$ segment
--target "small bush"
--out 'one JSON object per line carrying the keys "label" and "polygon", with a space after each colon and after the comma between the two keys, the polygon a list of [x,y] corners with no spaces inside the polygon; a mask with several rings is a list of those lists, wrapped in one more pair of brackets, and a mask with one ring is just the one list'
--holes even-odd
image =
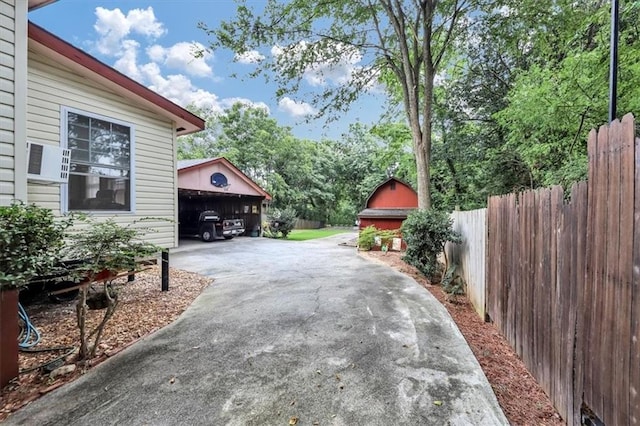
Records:
{"label": "small bush", "polygon": [[373,224],[361,230],[358,237],[358,247],[360,250],[367,251],[371,250],[374,246],[377,238],[381,240],[382,249],[385,251],[391,247],[392,239],[399,236],[399,230],[378,230]]}
{"label": "small bush", "polygon": [[465,284],[463,278],[459,275],[458,270],[458,264],[453,264],[448,267],[442,278],[441,283],[442,288],[447,295],[447,300],[457,297],[456,296],[465,294]]}
{"label": "small bush", "polygon": [[59,252],[63,246],[65,231],[72,223],[72,218],[56,219],[51,210],[34,205],[18,202],[5,207],[0,207],[0,290],[20,288],[28,284],[29,280],[41,274],[50,272],[59,259]]}
{"label": "small bush", "polygon": [[288,207],[282,210],[278,209],[274,209],[272,213],[268,217],[268,223],[264,230],[264,236],[272,238],[278,238],[280,237],[286,239],[288,235],[294,228],[297,218],[297,213],[292,207]]}
{"label": "small bush", "polygon": [[367,251],[373,247],[375,243],[375,238],[377,230],[374,225],[370,225],[360,231],[357,244],[359,249]]}
{"label": "small bush", "polygon": [[[84,217],[87,228],[68,236],[69,243],[66,247],[65,257],[69,259],[78,259],[83,261],[69,273],[74,281],[102,282],[101,301],[105,303],[105,312],[100,322],[92,330],[87,321],[87,315],[89,308],[89,293],[91,284],[82,286],[76,308],[76,318],[80,333],[80,345],[78,357],[82,360],[94,357],[107,322],[114,314],[119,302],[117,291],[113,285],[113,281],[118,273],[125,271],[135,271],[140,267],[139,261],[151,256],[155,256],[162,248],[142,240],[145,234],[154,229],[142,227],[136,221],[129,225],[120,225],[111,218],[101,222],[91,217]],[[97,278],[104,274],[106,278]],[[139,221],[154,219],[146,218]]]}
{"label": "small bush", "polygon": [[414,266],[430,280],[435,281],[440,271],[437,258],[442,253],[446,242],[461,243],[461,236],[452,229],[452,221],[447,212],[432,210],[416,210],[410,213],[402,226],[402,234],[407,247],[406,253],[403,259],[408,263]]}

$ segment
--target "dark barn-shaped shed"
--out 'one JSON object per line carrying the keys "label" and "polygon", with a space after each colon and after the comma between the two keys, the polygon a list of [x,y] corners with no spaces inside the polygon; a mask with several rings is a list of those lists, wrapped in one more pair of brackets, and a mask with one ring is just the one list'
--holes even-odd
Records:
{"label": "dark barn-shaped shed", "polygon": [[372,193],[367,200],[365,208],[358,215],[360,229],[373,225],[378,229],[397,229],[401,227],[402,223],[407,217],[410,212],[418,207],[418,197],[416,191],[407,183],[397,178],[391,177],[379,185]]}
{"label": "dark barn-shaped shed", "polygon": [[259,228],[263,220],[263,203],[270,201],[272,196],[268,193],[224,157],[216,158],[188,160],[178,160],[178,188],[179,210],[185,209],[202,211],[207,210],[215,210],[225,218],[243,218],[247,235]]}

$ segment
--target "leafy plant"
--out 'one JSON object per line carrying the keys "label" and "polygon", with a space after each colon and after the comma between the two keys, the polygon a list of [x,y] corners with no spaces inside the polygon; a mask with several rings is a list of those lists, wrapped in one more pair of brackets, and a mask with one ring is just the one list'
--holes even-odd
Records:
{"label": "leafy plant", "polygon": [[59,252],[63,245],[65,230],[74,223],[72,217],[61,218],[56,220],[51,210],[31,204],[17,202],[7,206],[0,207],[0,290],[20,288],[28,284],[29,280],[40,274],[50,272],[59,259]]}
{"label": "leafy plant", "polygon": [[[407,246],[406,254],[403,258],[406,262],[414,266],[419,270],[429,279],[434,281],[440,271],[437,257],[444,252],[445,242],[459,243],[462,241],[460,235],[452,229],[452,220],[446,212],[435,210],[426,210],[420,209],[410,213],[401,228],[403,237]],[[447,270],[446,252],[444,270]]]}
{"label": "leafy plant", "polygon": [[447,295],[447,300],[454,298],[459,295],[463,295],[465,292],[465,284],[463,279],[457,272],[459,267],[457,264],[453,264],[449,266],[442,278],[441,283],[442,288]]}
{"label": "leafy plant", "polygon": [[360,250],[368,251],[374,246],[375,242],[375,238],[377,230],[375,226],[371,225],[361,230],[359,234],[357,243]]}
{"label": "leafy plant", "polygon": [[[83,285],[80,290],[79,300],[76,307],[77,321],[80,332],[80,339],[79,360],[94,357],[106,323],[113,316],[118,304],[118,294],[113,282],[120,272],[138,270],[140,260],[157,254],[161,248],[153,244],[146,242],[140,238],[152,229],[137,226],[137,222],[124,226],[117,223],[111,218],[103,222],[99,222],[87,216],[84,220],[89,224],[88,228],[73,233],[68,237],[69,241],[65,251],[65,258],[81,260],[71,273],[73,279],[87,284],[97,281],[102,281],[102,289],[99,295],[106,306],[105,314],[99,324],[91,331],[87,330],[86,316],[89,309],[88,305],[90,285]],[[93,345],[89,343],[93,337]]]}
{"label": "leafy plant", "polygon": [[268,226],[265,230],[265,236],[269,236],[272,238],[277,238],[280,236],[286,239],[289,233],[294,229],[297,218],[297,213],[292,207],[288,207],[282,210],[278,209],[274,209],[272,213],[268,217]]}
{"label": "leafy plant", "polygon": [[373,224],[360,231],[358,238],[358,247],[360,250],[369,251],[376,245],[376,238],[380,239],[381,250],[387,252],[392,243],[392,239],[399,236],[399,230],[379,230]]}

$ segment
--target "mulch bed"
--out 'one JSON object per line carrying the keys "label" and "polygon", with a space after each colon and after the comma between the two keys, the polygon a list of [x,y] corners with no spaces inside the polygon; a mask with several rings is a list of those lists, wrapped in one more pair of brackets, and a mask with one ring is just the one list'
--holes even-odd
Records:
{"label": "mulch bed", "polygon": [[432,285],[418,270],[402,261],[402,253],[394,252],[360,252],[365,256],[382,262],[410,276],[423,286],[446,308],[470,346],[494,391],[500,405],[509,422],[514,425],[566,425],[541,387],[528,371],[523,363],[494,325],[484,322],[475,311],[466,297],[460,295],[454,300],[448,301],[445,293],[440,286]]}

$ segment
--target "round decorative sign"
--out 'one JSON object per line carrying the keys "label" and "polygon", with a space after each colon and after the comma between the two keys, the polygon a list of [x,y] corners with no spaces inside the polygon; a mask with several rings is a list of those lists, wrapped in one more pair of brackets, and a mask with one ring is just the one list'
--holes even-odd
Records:
{"label": "round decorative sign", "polygon": [[220,188],[224,188],[228,186],[228,181],[225,175],[219,172],[218,172],[211,174],[211,184],[216,187]]}

